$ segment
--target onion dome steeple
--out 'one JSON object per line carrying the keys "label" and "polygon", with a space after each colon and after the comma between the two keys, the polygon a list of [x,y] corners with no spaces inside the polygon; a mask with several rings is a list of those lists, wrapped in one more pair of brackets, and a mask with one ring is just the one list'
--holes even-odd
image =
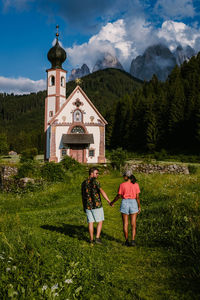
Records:
{"label": "onion dome steeple", "polygon": [[64,49],[60,46],[58,40],[59,34],[58,30],[59,26],[57,24],[56,29],[57,27],[56,39],[56,43],[49,51],[47,56],[49,61],[51,62],[53,70],[54,69],[62,69],[62,64],[66,59],[66,53]]}

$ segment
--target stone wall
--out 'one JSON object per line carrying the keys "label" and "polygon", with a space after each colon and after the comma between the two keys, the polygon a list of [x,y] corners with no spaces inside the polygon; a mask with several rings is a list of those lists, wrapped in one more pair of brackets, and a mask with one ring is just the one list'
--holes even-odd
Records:
{"label": "stone wall", "polygon": [[16,174],[17,175],[18,170],[17,167],[9,166],[0,166],[0,187],[2,190],[9,191],[11,185],[14,184],[15,184],[15,179],[13,178]]}
{"label": "stone wall", "polygon": [[154,173],[158,173],[162,174],[166,173],[173,174],[189,174],[189,170],[187,166],[180,165],[176,164],[153,164],[141,163],[137,163],[133,162],[135,163],[127,163],[124,168],[125,170],[128,169],[136,172],[143,173],[148,173],[146,174]]}

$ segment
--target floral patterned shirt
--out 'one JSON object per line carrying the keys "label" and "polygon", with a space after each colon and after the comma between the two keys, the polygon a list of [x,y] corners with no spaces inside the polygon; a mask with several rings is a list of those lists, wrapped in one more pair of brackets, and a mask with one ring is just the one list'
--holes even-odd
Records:
{"label": "floral patterned shirt", "polygon": [[81,187],[82,189],[82,199],[84,211],[87,209],[89,210],[98,208],[102,207],[102,204],[100,194],[100,183],[95,179],[97,178],[88,178],[83,182]]}

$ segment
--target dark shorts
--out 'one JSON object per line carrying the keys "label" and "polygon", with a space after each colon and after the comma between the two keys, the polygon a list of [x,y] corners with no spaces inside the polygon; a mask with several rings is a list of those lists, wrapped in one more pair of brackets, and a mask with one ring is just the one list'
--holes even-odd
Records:
{"label": "dark shorts", "polygon": [[136,199],[122,199],[121,205],[120,208],[120,212],[128,215],[131,214],[139,213],[138,212],[138,204]]}

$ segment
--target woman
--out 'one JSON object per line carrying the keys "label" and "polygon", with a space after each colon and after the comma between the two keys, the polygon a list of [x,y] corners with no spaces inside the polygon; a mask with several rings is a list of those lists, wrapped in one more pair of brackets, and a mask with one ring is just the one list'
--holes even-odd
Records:
{"label": "woman", "polygon": [[[125,182],[121,183],[119,187],[118,193],[114,200],[110,204],[112,207],[114,203],[120,198],[122,198],[121,206],[120,207],[120,211],[122,215],[123,225],[123,230],[125,238],[125,245],[128,246],[134,246],[136,245],[135,241],[136,229],[136,222],[137,214],[139,214],[141,210],[140,205],[140,201],[139,197],[140,189],[135,177],[132,173],[132,172],[128,170],[123,174]],[[129,214],[130,216],[131,222],[132,238],[131,242],[129,245],[128,236],[128,230]]]}

